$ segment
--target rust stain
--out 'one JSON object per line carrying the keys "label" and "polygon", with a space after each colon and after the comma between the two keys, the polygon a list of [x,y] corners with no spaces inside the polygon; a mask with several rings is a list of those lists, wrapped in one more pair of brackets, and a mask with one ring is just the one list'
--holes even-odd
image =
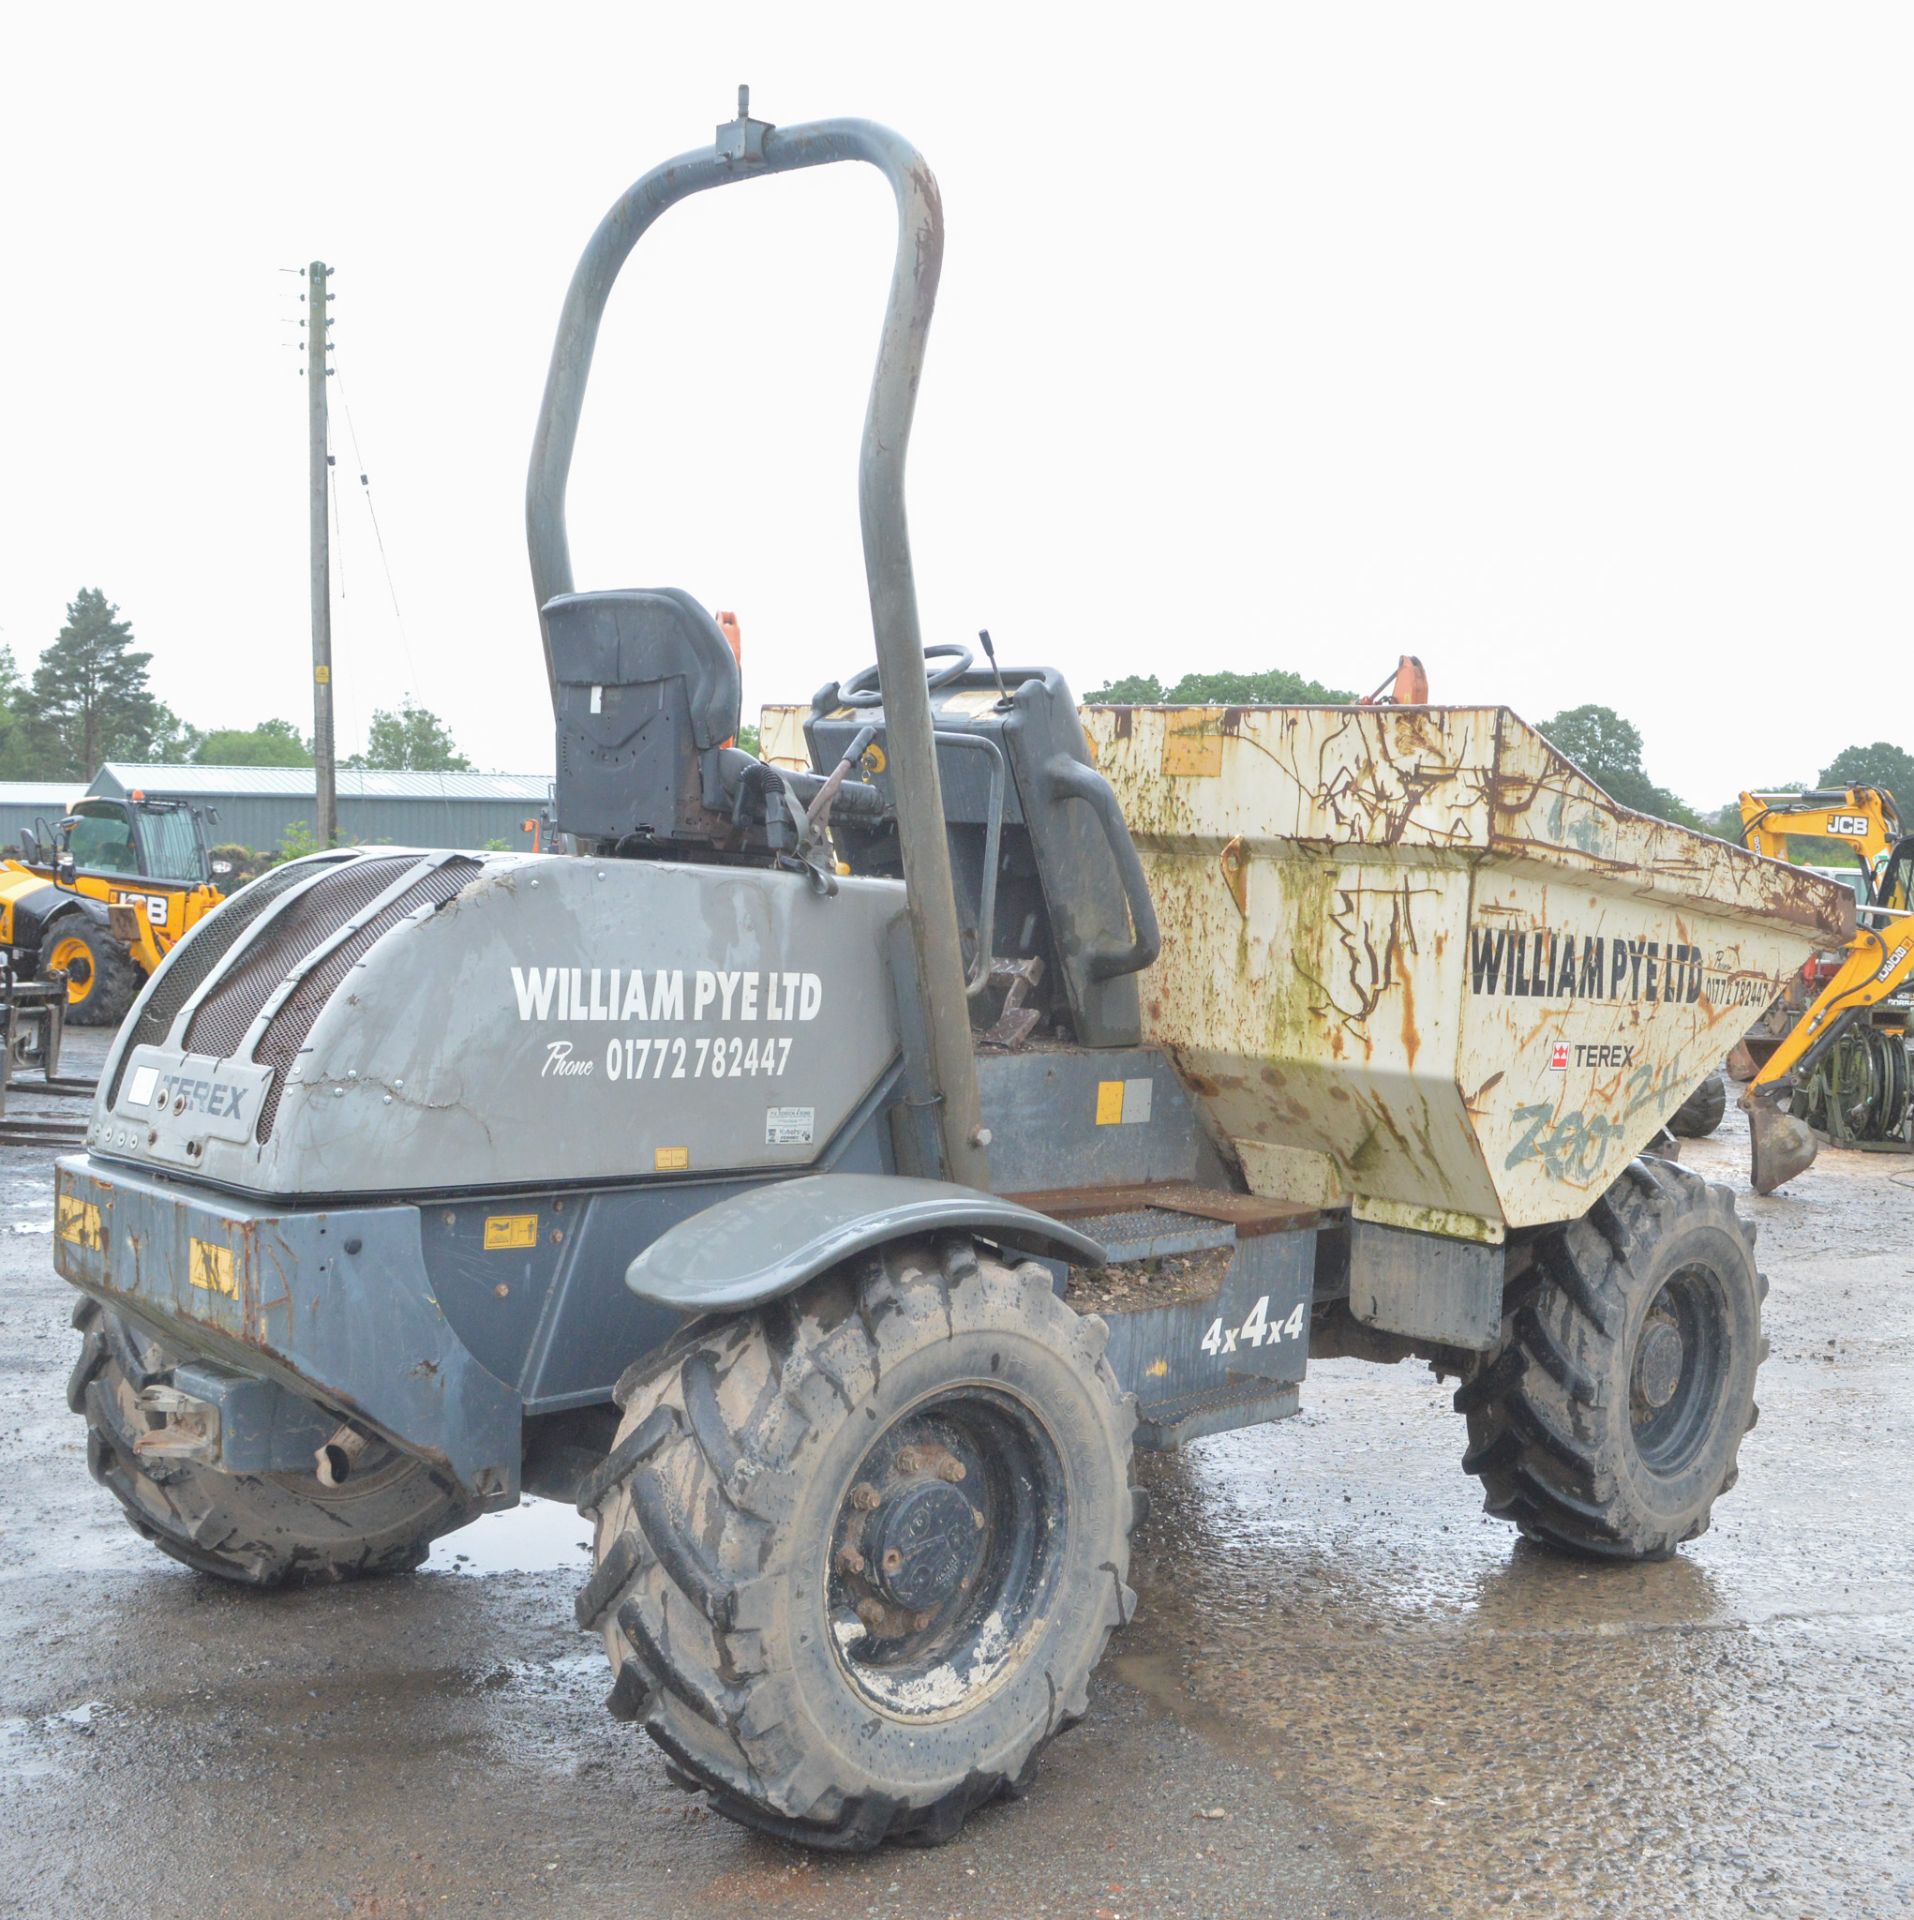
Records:
{"label": "rust stain", "polygon": [[1413,973],[1405,968],[1401,977],[1402,1007],[1401,1035],[1406,1064],[1413,1071],[1421,1043],[1421,1037],[1416,1023]]}

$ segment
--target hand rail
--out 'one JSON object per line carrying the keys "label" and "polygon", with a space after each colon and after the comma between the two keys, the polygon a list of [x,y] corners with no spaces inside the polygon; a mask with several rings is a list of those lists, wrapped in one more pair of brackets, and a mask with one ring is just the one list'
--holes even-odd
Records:
{"label": "hand rail", "polygon": [[[595,342],[612,286],[638,241],[665,210],[696,193],[740,181],[846,160],[876,166],[893,189],[898,219],[896,254],[858,464],[860,515],[880,685],[889,734],[910,929],[947,1178],[981,1188],[989,1184],[950,863],[908,537],[903,481],[910,429],[942,261],[943,219],[937,184],[922,156],[897,134],[869,120],[835,119],[778,129],[749,117],[748,89],[740,88],[738,118],[718,128],[712,147],[667,160],[634,183],[603,218],[578,263],[561,314],[531,454],[526,503],[528,544],[536,605],[575,589],[564,513],[566,489]],[[556,703],[549,639],[545,660]]]}

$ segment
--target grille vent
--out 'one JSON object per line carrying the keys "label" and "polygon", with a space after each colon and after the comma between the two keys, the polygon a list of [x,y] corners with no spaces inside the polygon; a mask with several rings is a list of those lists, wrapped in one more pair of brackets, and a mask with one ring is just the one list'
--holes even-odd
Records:
{"label": "grille vent", "polygon": [[219,1058],[233,1057],[270,995],[300,961],[364,909],[417,862],[413,858],[387,857],[354,859],[323,878],[287,908],[202,1001],[189,1026],[184,1043],[189,1051]]}
{"label": "grille vent", "polygon": [[178,1014],[258,916],[292,885],[310,878],[312,868],[288,865],[272,870],[239,891],[202,921],[176,950],[130,1022],[108,1092],[107,1107],[112,1108],[135,1047],[165,1044]]}
{"label": "grille vent", "polygon": [[[269,1022],[252,1058],[274,1070],[265,1095],[255,1137],[262,1144],[270,1138],[285,1080],[317,1017],[355,965],[385,932],[425,905],[439,906],[453,898],[481,867],[477,860],[461,859],[446,862],[414,882],[306,975]],[[335,918],[334,925],[362,909],[362,904]],[[366,866],[406,864],[368,861]],[[373,888],[368,899],[382,889]]]}

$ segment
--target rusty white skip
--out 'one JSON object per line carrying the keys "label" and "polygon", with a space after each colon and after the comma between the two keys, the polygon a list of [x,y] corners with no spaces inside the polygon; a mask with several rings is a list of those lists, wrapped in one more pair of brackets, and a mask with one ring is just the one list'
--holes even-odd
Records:
{"label": "rusty white skip", "polygon": [[1515,715],[1497,708],[1086,708],[1085,729],[1139,844],[1165,937],[1162,957],[1142,981],[1146,1036],[1170,1048],[1257,1192],[1353,1207],[1359,1218],[1496,1242],[1508,1228],[1579,1216],[1818,948],[1841,943],[1853,903],[1846,890],[1739,848],[1620,808]]}

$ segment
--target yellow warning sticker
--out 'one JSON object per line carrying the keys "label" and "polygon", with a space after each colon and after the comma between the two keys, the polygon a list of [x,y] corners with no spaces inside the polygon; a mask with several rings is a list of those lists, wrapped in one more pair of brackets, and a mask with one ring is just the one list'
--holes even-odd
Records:
{"label": "yellow warning sticker", "polygon": [[691,1165],[688,1146],[658,1147],[654,1153],[654,1170],[660,1172],[687,1171]]}
{"label": "yellow warning sticker", "polygon": [[233,1252],[228,1246],[195,1238],[189,1240],[189,1278],[194,1287],[236,1299],[238,1295]]}
{"label": "yellow warning sticker", "polygon": [[483,1250],[526,1250],[536,1247],[538,1240],[538,1218],[537,1213],[489,1216],[485,1219],[483,1233]]}
{"label": "yellow warning sticker", "polygon": [[60,1194],[58,1198],[56,1228],[59,1239],[89,1251],[99,1252],[103,1245],[103,1229],[99,1205],[68,1194]]}
{"label": "yellow warning sticker", "polygon": [[1121,1125],[1123,1118],[1125,1083],[1121,1080],[1107,1080],[1098,1082],[1094,1123],[1098,1126]]}

